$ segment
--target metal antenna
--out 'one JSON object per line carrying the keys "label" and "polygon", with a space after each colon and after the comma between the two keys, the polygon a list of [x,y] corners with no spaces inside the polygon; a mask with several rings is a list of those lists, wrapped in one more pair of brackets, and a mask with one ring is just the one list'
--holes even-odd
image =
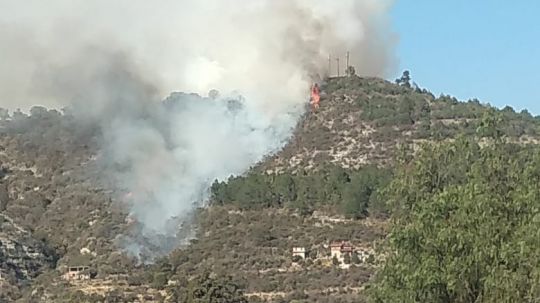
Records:
{"label": "metal antenna", "polygon": [[332,76],[331,75],[331,54],[329,54],[328,59],[328,77]]}

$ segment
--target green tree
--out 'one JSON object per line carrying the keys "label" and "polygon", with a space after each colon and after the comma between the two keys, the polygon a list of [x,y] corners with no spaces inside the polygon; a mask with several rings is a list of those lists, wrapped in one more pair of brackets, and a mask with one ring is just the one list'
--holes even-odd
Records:
{"label": "green tree", "polygon": [[379,204],[373,209],[382,213],[383,210],[378,200],[377,194],[379,189],[384,187],[389,182],[390,176],[390,172],[387,170],[378,168],[374,166],[367,166],[352,175],[349,183],[347,183],[343,190],[342,206],[344,214],[353,218],[365,218],[368,214],[368,209],[371,203]]}
{"label": "green tree", "polygon": [[291,175],[282,174],[275,177],[273,184],[273,189],[276,197],[275,197],[279,204],[281,205],[287,202],[292,202],[297,198],[295,181]]}
{"label": "green tree", "polygon": [[353,252],[351,258],[351,262],[354,264],[360,264],[361,262],[361,261],[357,253],[355,252]]}
{"label": "green tree", "polygon": [[[540,239],[540,210],[538,203],[540,192],[540,149],[515,146],[499,141],[481,148],[475,141],[460,138],[456,142],[425,146],[416,159],[402,164],[395,178],[386,190],[386,196],[393,208],[392,224],[386,248],[386,261],[370,290],[370,297],[373,302],[532,302],[540,298]],[[486,125],[492,128],[497,126],[491,122]],[[485,129],[491,134],[498,134],[489,129]]]}
{"label": "green tree", "polygon": [[345,265],[346,264],[351,264],[351,255],[349,254],[345,254],[344,257],[343,261]]}
{"label": "green tree", "polygon": [[410,72],[407,70],[405,70],[400,78],[396,79],[396,84],[404,86],[410,88],[411,86],[410,80],[411,82]]}
{"label": "green tree", "polygon": [[414,124],[415,109],[415,104],[414,100],[410,97],[406,96],[401,99],[401,100],[398,106],[398,114],[399,112],[397,119],[399,124],[406,124],[404,125]]}
{"label": "green tree", "polygon": [[160,272],[158,272],[154,274],[152,283],[152,287],[159,289],[161,289],[167,284],[168,278],[166,273]]}
{"label": "green tree", "polygon": [[356,74],[355,68],[352,66],[348,66],[346,70],[346,75],[349,77],[355,76]]}
{"label": "green tree", "polygon": [[362,183],[355,185],[351,185],[345,190],[343,200],[343,212],[348,216],[357,219],[367,216],[368,212],[368,204],[369,200],[372,190],[369,186],[370,185]]}
{"label": "green tree", "polygon": [[418,110],[419,114],[418,129],[418,136],[421,138],[428,138],[430,134],[431,126],[431,109],[429,103],[424,100],[422,100],[419,105],[419,109]]}
{"label": "green tree", "polygon": [[169,290],[173,302],[192,303],[246,303],[248,302],[239,286],[233,282],[231,277],[221,278],[212,277],[210,273],[206,273],[191,279],[186,287],[176,287]]}
{"label": "green tree", "polygon": [[231,202],[231,197],[228,196],[227,192],[227,188],[228,188],[224,182],[220,182],[217,180],[215,180],[210,189],[211,193],[211,197],[213,202],[219,204],[224,204],[227,202]]}
{"label": "green tree", "polygon": [[490,109],[483,114],[479,127],[477,129],[477,134],[481,137],[486,137],[495,140],[501,140],[502,138],[503,132],[501,128],[502,122],[502,114],[498,113],[493,109]]}

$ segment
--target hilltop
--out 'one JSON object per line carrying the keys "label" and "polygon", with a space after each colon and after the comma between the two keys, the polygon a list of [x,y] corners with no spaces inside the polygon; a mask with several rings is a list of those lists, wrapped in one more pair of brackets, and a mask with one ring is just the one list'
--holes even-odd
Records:
{"label": "hilltop", "polygon": [[[22,302],[67,302],[71,300],[101,302],[107,298],[145,298],[147,302],[182,296],[177,285],[189,285],[194,292],[207,281],[205,274],[209,272],[219,278],[231,276],[231,288],[240,287],[252,301],[305,300],[311,302],[355,302],[378,266],[375,261],[377,246],[387,233],[388,211],[378,192],[392,179],[395,156],[403,145],[413,152],[424,142],[449,142],[460,136],[474,138],[486,112],[500,114],[501,131],[510,141],[521,144],[537,143],[540,136],[540,119],[524,111],[517,113],[509,107],[499,110],[475,100],[461,102],[450,96],[436,96],[407,82],[395,83],[380,79],[352,76],[328,79],[322,86],[323,94],[319,111],[306,113],[297,126],[290,142],[279,152],[260,163],[245,175],[213,185],[210,206],[197,212],[196,239],[152,265],[143,265],[118,250],[118,235],[130,232],[129,220],[116,195],[103,185],[106,181],[95,177],[95,160],[99,155],[100,131],[95,128],[79,128],[71,115],[38,107],[33,108],[30,115],[16,113],[1,122],[0,136],[2,176],[0,192],[0,222],[2,226],[0,252],[2,256],[0,290],[10,299],[22,297]],[[367,255],[352,266],[336,265],[329,255],[329,243],[338,240],[347,240]],[[60,277],[68,266],[82,264],[91,268],[92,282],[64,282]],[[308,258],[300,262],[291,257],[291,248],[298,246],[308,249]],[[191,282],[190,277],[202,277],[199,286]]]}
{"label": "hilltop", "polygon": [[513,141],[523,143],[537,143],[540,136],[540,117],[534,117],[524,109],[520,114],[509,107],[499,110],[476,99],[460,102],[455,98],[447,95],[435,96],[427,90],[414,87],[406,81],[400,85],[378,78],[362,78],[353,76],[328,79],[323,85],[323,94],[320,110],[306,114],[295,130],[292,140],[283,150],[265,161],[259,168],[269,172],[279,172],[315,169],[324,163],[332,163],[344,168],[358,168],[367,164],[380,164],[385,165],[391,163],[399,144],[415,147],[423,142],[447,140],[460,135],[474,135],[484,114],[489,111],[498,111],[502,116],[503,133]]}

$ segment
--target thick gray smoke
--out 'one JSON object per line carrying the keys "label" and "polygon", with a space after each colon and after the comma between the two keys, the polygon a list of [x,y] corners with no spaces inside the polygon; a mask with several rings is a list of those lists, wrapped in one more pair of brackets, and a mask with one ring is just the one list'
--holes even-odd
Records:
{"label": "thick gray smoke", "polygon": [[[114,172],[116,185],[131,192],[128,200],[133,218],[141,224],[143,234],[175,236],[176,227],[194,207],[205,201],[209,185],[215,180],[242,173],[259,160],[283,146],[304,108],[310,83],[327,73],[328,54],[342,55],[347,51],[351,51],[351,63],[360,75],[385,76],[393,65],[393,35],[389,30],[387,16],[390,2],[382,0],[229,0],[164,0],[156,2],[137,0],[95,1],[77,0],[0,0],[0,106],[25,109],[32,105],[71,106],[82,122],[98,123],[104,136],[103,157]],[[193,92],[205,97],[210,89],[217,89],[222,95],[211,98],[177,93],[171,95],[163,105],[157,102],[174,91]]]}

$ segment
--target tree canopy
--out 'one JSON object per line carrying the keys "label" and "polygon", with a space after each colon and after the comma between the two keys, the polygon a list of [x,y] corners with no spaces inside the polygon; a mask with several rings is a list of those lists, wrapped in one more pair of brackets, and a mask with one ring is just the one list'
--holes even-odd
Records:
{"label": "tree canopy", "polygon": [[248,302],[239,287],[232,281],[230,277],[226,278],[218,278],[212,277],[209,273],[205,273],[194,278],[187,283],[187,287],[174,287],[172,291],[172,296],[171,298],[173,302],[200,303],[246,303]]}
{"label": "tree canopy", "polygon": [[211,189],[213,202],[219,204],[232,204],[244,209],[254,209],[264,207],[288,207],[296,209],[303,213],[308,213],[317,207],[328,206],[335,208],[340,212],[350,217],[359,218],[366,217],[370,210],[379,214],[384,213],[384,209],[378,199],[377,190],[387,184],[391,176],[390,169],[385,169],[372,166],[367,166],[357,170],[346,169],[330,165],[316,172],[295,175],[291,174],[269,175],[254,173],[244,176],[232,177],[226,182],[215,182]]}
{"label": "tree canopy", "polygon": [[540,149],[536,147],[525,147],[505,143],[501,140],[488,139],[488,143],[483,148],[475,140],[461,138],[453,142],[436,145],[426,145],[415,159],[403,161],[394,179],[384,192],[393,212],[392,225],[384,252],[386,260],[370,290],[370,296],[373,302],[532,302],[540,298],[540,185]]}

